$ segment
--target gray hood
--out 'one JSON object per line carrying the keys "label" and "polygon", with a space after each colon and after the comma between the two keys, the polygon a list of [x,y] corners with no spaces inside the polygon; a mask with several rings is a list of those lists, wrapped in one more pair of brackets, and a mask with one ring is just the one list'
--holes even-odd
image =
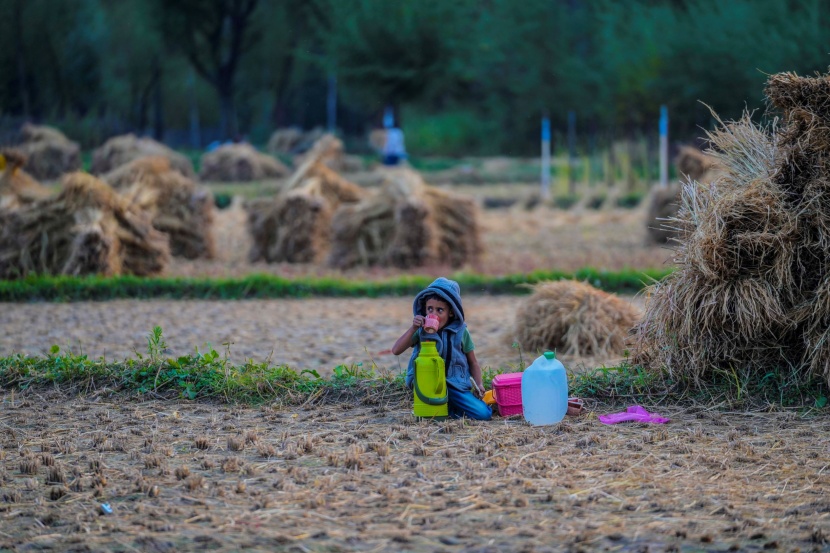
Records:
{"label": "gray hood", "polygon": [[440,277],[420,292],[415,298],[413,304],[413,315],[420,315],[425,316],[425,303],[424,298],[431,294],[436,294],[441,297],[449,304],[458,320],[463,323],[464,317],[460,293],[460,287],[456,281]]}

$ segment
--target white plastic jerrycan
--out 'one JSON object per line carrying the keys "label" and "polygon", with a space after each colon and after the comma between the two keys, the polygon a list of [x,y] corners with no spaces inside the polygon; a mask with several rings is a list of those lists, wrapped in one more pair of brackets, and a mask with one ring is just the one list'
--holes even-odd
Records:
{"label": "white plastic jerrycan", "polygon": [[562,364],[555,357],[555,352],[548,351],[534,361],[523,373],[521,383],[522,400],[524,419],[532,425],[548,425],[560,422],[566,414],[568,405],[568,386],[566,370]]}

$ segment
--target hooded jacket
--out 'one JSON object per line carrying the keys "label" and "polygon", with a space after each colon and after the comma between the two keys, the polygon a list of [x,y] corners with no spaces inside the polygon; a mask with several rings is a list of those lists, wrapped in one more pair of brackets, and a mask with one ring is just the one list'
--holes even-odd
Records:
{"label": "hooded jacket", "polygon": [[426,334],[422,328],[418,329],[419,343],[415,344],[413,353],[409,361],[405,382],[410,389],[413,385],[415,360],[420,352],[420,341],[425,340],[435,341],[439,354],[444,360],[446,373],[447,385],[462,392],[471,390],[469,366],[466,355],[462,349],[462,336],[466,327],[458,282],[441,277],[437,279],[425,289],[417,294],[413,302],[413,315],[425,316],[425,297],[432,294],[436,294],[449,304],[455,316],[447,325],[434,334]]}

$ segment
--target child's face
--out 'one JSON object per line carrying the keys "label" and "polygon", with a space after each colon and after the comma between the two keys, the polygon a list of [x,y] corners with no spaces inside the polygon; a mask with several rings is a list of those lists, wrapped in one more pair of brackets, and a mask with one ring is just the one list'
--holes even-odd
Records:
{"label": "child's face", "polygon": [[439,323],[439,329],[443,328],[453,316],[453,312],[447,303],[441,300],[433,299],[428,299],[425,305],[425,314],[427,315],[432,314],[438,317]]}

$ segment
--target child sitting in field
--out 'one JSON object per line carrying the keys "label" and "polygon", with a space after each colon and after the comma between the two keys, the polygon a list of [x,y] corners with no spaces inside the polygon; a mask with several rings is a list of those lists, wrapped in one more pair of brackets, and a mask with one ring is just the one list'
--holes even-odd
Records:
{"label": "child sitting in field", "polygon": [[436,334],[430,335],[429,340],[435,340],[438,351],[445,363],[448,397],[449,416],[453,418],[467,417],[478,420],[490,420],[492,413],[490,407],[472,393],[471,375],[479,393],[483,393],[483,387],[481,369],[474,353],[474,345],[466,326],[458,282],[444,278],[438,278],[424,290],[417,294],[413,303],[413,323],[395,343],[391,350],[393,354],[399,355],[411,347],[415,348],[409,362],[405,382],[411,390],[413,386],[415,360],[420,351],[420,344],[424,331],[425,316],[432,314],[438,317],[439,325]]}

